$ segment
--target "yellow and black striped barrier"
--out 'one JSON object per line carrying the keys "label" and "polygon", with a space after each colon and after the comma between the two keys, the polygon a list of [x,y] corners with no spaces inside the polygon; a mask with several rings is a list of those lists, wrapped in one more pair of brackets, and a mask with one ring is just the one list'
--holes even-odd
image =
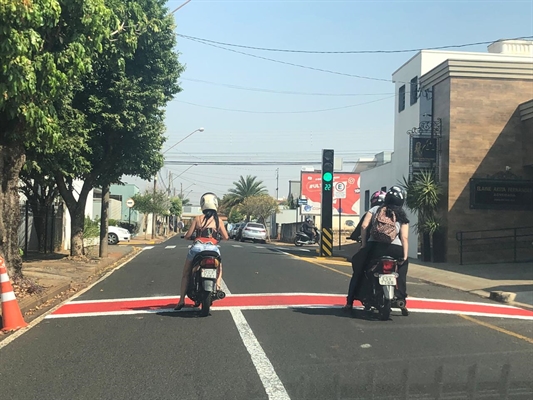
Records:
{"label": "yellow and black striped barrier", "polygon": [[321,240],[320,247],[320,255],[323,256],[331,257],[332,255],[333,243],[333,232],[332,228],[322,228]]}

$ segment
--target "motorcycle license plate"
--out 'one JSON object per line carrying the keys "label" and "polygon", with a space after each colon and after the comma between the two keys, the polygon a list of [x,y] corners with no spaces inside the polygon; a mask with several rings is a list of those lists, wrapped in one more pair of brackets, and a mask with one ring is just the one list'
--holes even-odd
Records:
{"label": "motorcycle license plate", "polygon": [[391,274],[386,274],[388,275],[379,275],[379,284],[381,285],[385,285],[396,286],[396,276]]}
{"label": "motorcycle license plate", "polygon": [[217,275],[217,270],[215,269],[202,269],[201,272],[201,277],[203,278],[207,278],[216,279]]}

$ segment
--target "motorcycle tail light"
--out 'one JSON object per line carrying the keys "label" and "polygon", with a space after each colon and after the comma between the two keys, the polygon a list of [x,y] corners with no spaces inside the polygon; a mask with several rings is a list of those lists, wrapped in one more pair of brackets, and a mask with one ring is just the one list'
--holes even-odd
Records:
{"label": "motorcycle tail light", "polygon": [[387,261],[382,261],[382,265],[383,273],[387,273],[385,274],[391,273],[394,271],[395,267],[395,263],[394,261],[386,260]]}
{"label": "motorcycle tail light", "polygon": [[213,258],[204,258],[200,263],[201,266],[213,266],[218,267],[219,263],[217,259]]}

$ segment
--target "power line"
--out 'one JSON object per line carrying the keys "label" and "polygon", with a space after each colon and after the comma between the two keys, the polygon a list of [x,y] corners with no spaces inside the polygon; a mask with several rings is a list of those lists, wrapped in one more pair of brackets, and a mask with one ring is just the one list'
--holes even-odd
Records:
{"label": "power line", "polygon": [[181,78],[182,80],[213,85],[218,86],[241,90],[259,92],[278,94],[294,95],[317,96],[347,97],[360,96],[369,96],[388,95],[392,95],[395,93],[325,93],[309,92],[287,91],[280,91],[261,88],[249,87],[223,83],[219,83],[197,79],[189,78]]}
{"label": "power line", "polygon": [[174,100],[177,102],[191,105],[199,107],[219,110],[226,111],[247,113],[260,114],[296,114],[309,113],[324,112],[352,108],[373,103],[389,99],[397,95],[393,95],[383,98],[362,103],[344,106],[325,109],[312,110],[294,111],[257,111],[236,109],[232,109],[213,106],[209,106],[180,100]]}
{"label": "power line", "polygon": [[311,54],[386,54],[405,53],[416,52],[424,50],[435,50],[470,47],[480,45],[485,45],[507,40],[516,40],[533,38],[533,36],[525,36],[509,39],[502,39],[487,41],[449,45],[422,48],[391,50],[358,50],[336,51],[301,50],[288,49],[270,48],[242,45],[217,41],[181,34],[176,35],[186,39],[219,45],[255,50],[274,52],[296,53]]}
{"label": "power line", "polygon": [[[336,75],[344,76],[361,79],[389,82],[390,84],[391,80],[390,79],[378,78],[366,76],[352,74],[319,68],[307,66],[299,64],[282,61],[260,56],[224,47],[197,39],[187,38],[190,40],[209,46],[236,53],[244,55],[251,57],[269,61],[276,63],[292,66],[315,71],[328,73]],[[409,83],[407,82],[401,82],[404,83]]]}
{"label": "power line", "polygon": [[[321,160],[302,160],[300,161],[195,161],[199,165],[238,165],[242,166],[265,165],[296,165],[321,164]],[[187,165],[191,163],[190,161],[180,160],[167,160],[163,163],[167,166],[174,165]],[[349,164],[353,164],[359,162],[357,161],[343,160],[343,163]]]}

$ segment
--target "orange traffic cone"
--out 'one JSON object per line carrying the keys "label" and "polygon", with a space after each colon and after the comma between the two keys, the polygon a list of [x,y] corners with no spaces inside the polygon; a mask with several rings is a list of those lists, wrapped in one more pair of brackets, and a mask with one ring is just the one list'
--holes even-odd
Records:
{"label": "orange traffic cone", "polygon": [[2,331],[10,331],[19,329],[27,326],[27,324],[24,320],[12,287],[3,258],[0,256],[0,295],[2,310],[2,323],[3,321]]}

